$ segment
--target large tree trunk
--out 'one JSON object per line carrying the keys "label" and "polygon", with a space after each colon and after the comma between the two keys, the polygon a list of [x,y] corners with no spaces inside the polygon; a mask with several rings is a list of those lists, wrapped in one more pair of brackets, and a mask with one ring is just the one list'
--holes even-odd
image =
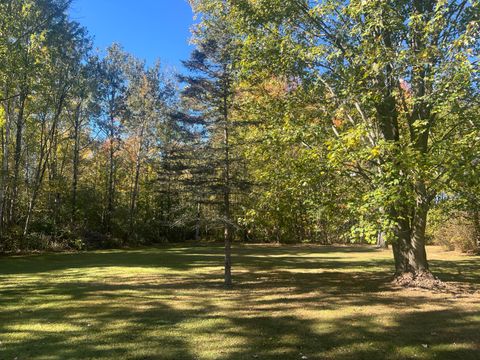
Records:
{"label": "large tree trunk", "polygon": [[[398,283],[429,288],[445,286],[433,276],[429,269],[426,252],[426,240],[425,235],[427,218],[433,196],[428,192],[424,180],[419,178],[414,185],[416,196],[414,208],[409,217],[410,221],[409,242],[406,253],[408,261],[407,265],[397,269],[396,279]],[[433,90],[431,78],[431,65],[421,62],[412,66],[411,95],[415,98],[410,114],[407,115],[410,135],[410,141],[419,154],[428,154],[429,136],[436,116],[431,113],[431,106],[425,99]],[[427,47],[424,27],[413,28],[413,39],[412,48],[417,53],[421,53]],[[417,13],[429,18],[433,15],[435,1],[429,0],[427,1],[413,1],[413,7]],[[423,127],[418,127],[414,124],[418,121],[423,121],[427,124]],[[430,63],[435,63],[435,58],[428,59]],[[404,252],[400,251],[401,256],[404,257]]]}
{"label": "large tree trunk", "polygon": [[[390,209],[390,218],[396,221],[395,238],[392,243],[392,247],[395,260],[395,278],[397,283],[405,286],[424,287],[438,287],[441,283],[435,279],[429,270],[426,254],[426,245],[425,234],[427,217],[430,206],[430,202],[424,182],[418,180],[414,186],[416,193],[415,205],[409,207],[408,201],[398,200],[394,210]],[[398,86],[398,80],[388,64],[385,68],[385,79],[380,80],[386,84],[383,94],[383,98],[376,106],[378,122],[384,139],[395,144],[400,143],[400,133],[398,119],[397,101],[395,95],[395,91]],[[422,153],[426,153],[428,146],[428,131],[418,133],[413,125],[415,119],[429,119],[429,114],[421,111],[424,109],[420,106],[414,108],[412,116],[413,120],[409,120],[411,139],[416,149]],[[387,47],[391,47],[390,34],[384,33],[384,42]],[[394,154],[388,161],[394,164],[398,162]]]}
{"label": "large tree trunk", "polygon": [[396,237],[392,243],[392,247],[395,261],[395,275],[398,279],[406,275],[406,274],[415,277],[423,273],[429,271],[425,248],[425,232],[418,228],[416,229],[410,228],[408,221],[400,220],[395,233]]}
{"label": "large tree trunk", "polygon": [[[430,206],[428,199],[422,194],[418,194],[416,203],[413,210],[409,212],[411,216],[397,216],[397,227],[395,233],[396,239],[393,241],[392,246],[395,262],[395,282],[400,285],[405,286],[428,288],[434,288],[443,287],[443,283],[436,279],[430,271],[427,259],[426,248],[426,235],[425,237],[427,217]],[[419,190],[425,189],[423,185],[420,185]]]}

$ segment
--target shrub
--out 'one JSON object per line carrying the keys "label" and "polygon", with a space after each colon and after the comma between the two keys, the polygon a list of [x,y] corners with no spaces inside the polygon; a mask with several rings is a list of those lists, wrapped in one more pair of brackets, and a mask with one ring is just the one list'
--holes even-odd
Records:
{"label": "shrub", "polygon": [[457,213],[444,221],[443,224],[439,224],[433,232],[433,239],[435,243],[444,247],[449,250],[455,250],[467,253],[471,253],[478,252],[479,249],[477,244],[478,234],[479,236],[473,221],[467,216],[461,213]]}

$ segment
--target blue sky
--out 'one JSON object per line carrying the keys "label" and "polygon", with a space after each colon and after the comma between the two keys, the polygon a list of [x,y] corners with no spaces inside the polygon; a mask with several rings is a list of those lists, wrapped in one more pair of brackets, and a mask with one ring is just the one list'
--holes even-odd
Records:
{"label": "blue sky", "polygon": [[96,47],[104,49],[113,42],[118,42],[129,52],[151,64],[159,57],[166,66],[174,67],[178,70],[182,70],[180,61],[188,58],[192,48],[188,43],[190,35],[189,29],[193,23],[193,15],[187,0],[74,0],[70,13],[72,18],[86,27],[94,38]]}

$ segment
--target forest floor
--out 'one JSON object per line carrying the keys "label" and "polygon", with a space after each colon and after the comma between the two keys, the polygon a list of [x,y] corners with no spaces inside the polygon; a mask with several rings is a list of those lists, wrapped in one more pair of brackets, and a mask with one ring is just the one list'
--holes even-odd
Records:
{"label": "forest floor", "polygon": [[480,359],[480,258],[464,256],[432,247],[428,249],[432,269],[442,280],[462,283],[466,291],[455,294],[397,288],[391,284],[393,265],[391,253],[367,247],[260,246],[238,246],[234,250],[234,288],[227,290],[222,285],[222,248],[218,246],[183,246],[122,251],[117,250],[75,254],[51,254],[0,258],[0,360],[31,359],[46,360],[93,359],[110,360],[133,359],[341,359]]}

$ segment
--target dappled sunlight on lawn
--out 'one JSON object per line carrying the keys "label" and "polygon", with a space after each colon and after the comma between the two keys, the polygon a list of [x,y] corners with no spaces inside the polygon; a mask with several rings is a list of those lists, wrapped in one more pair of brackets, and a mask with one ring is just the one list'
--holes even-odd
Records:
{"label": "dappled sunlight on lawn", "polygon": [[0,259],[0,359],[299,359],[303,356],[314,359],[478,359],[480,351],[478,332],[480,325],[480,263],[478,258],[442,252],[438,247],[429,249],[433,269],[442,279],[466,283],[470,292],[463,294],[450,294],[395,288],[390,283],[393,267],[390,252],[358,247],[244,246],[235,249],[234,265],[235,285],[231,290],[222,287],[222,247],[181,247],[127,251],[104,251],[91,253],[42,255]]}

